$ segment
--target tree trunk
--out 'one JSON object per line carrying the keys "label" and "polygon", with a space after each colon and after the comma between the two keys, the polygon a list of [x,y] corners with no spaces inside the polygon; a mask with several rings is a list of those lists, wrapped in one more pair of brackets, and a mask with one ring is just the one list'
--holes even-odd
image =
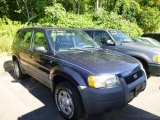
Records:
{"label": "tree trunk", "polygon": [[96,9],[94,10],[98,11],[99,9],[99,0],[96,0]]}
{"label": "tree trunk", "polygon": [[78,3],[78,8],[77,12],[79,15],[80,12],[81,0],[79,0]]}

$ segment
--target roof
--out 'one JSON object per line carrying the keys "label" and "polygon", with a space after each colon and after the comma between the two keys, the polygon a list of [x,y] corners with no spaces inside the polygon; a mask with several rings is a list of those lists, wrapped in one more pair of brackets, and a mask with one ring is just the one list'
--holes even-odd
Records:
{"label": "roof", "polygon": [[26,26],[28,27],[24,27],[20,29],[38,29],[45,30],[48,29],[46,30],[50,29],[61,30],[71,29],[70,28],[56,27],[49,26],[51,27],[45,26],[34,26],[30,27]]}
{"label": "roof", "polygon": [[81,30],[98,30],[96,31],[102,30],[109,31],[113,30],[120,31],[122,30],[112,29],[104,29],[92,28],[85,28]]}

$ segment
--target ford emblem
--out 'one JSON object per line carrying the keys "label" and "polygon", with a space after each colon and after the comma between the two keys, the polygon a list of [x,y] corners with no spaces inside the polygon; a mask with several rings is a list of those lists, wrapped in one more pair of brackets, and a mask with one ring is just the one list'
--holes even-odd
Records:
{"label": "ford emblem", "polygon": [[138,77],[138,75],[136,73],[133,77],[135,78],[133,79],[137,79]]}

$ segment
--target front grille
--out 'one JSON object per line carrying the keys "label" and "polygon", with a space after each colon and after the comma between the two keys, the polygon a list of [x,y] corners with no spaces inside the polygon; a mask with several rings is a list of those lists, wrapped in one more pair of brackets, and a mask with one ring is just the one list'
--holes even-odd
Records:
{"label": "front grille", "polygon": [[144,71],[140,70],[134,73],[131,73],[131,74],[125,77],[124,77],[126,84],[129,84],[137,80],[142,76],[143,72]]}

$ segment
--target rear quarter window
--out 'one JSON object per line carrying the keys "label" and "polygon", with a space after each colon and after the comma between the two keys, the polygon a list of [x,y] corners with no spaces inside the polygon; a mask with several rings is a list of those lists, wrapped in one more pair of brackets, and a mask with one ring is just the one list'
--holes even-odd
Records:
{"label": "rear quarter window", "polygon": [[22,33],[22,31],[18,30],[20,31],[17,31],[16,35],[14,37],[13,41],[13,45],[18,44],[20,39],[21,39]]}

